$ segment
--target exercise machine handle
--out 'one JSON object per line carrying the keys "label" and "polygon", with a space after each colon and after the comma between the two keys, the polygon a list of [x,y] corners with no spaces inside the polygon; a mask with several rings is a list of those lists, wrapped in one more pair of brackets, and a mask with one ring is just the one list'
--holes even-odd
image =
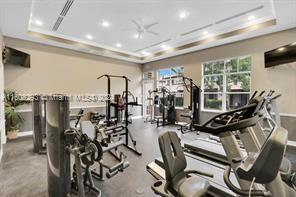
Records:
{"label": "exercise machine handle", "polygon": [[283,95],[281,94],[279,94],[275,96],[270,99],[271,100],[275,100]]}
{"label": "exercise machine handle", "polygon": [[[243,190],[239,188],[236,187],[231,181],[229,177],[230,177],[231,168],[230,166],[226,166],[223,177],[224,179],[225,184],[234,192],[242,196],[249,196],[249,190]],[[268,191],[260,190],[252,190],[251,192],[251,196],[263,196],[270,197],[271,195],[272,194]]]}
{"label": "exercise machine handle", "polygon": [[248,100],[251,100],[255,97],[258,92],[257,89],[252,95],[250,99]]}
{"label": "exercise machine handle", "polygon": [[263,95],[265,92],[265,90],[263,90],[259,95],[259,96],[263,96]]}

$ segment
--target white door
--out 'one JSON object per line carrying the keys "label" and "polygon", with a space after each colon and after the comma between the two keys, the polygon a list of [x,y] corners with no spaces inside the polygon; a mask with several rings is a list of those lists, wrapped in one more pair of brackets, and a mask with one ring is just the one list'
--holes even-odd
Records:
{"label": "white door", "polygon": [[144,118],[146,118],[151,115],[151,112],[153,115],[153,98],[150,98],[155,94],[149,94],[149,91],[152,91],[154,88],[154,81],[152,80],[143,80],[143,112]]}

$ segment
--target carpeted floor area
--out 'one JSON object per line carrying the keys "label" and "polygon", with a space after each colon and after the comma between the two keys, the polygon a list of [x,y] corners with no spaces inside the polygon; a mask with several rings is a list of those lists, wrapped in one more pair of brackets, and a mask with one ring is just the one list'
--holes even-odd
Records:
{"label": "carpeted floor area", "polygon": [[[47,166],[46,155],[33,154],[32,137],[22,137],[8,142],[4,147],[4,153],[0,167],[0,196],[7,197],[13,197],[20,196],[24,197],[47,196]],[[154,182],[154,178],[146,171],[146,165],[160,155],[157,139],[160,132],[168,130],[177,130],[175,127],[157,128],[155,124],[143,123],[143,120],[135,120],[131,126],[130,124],[130,129],[137,141],[137,147],[143,154],[142,156],[138,156],[132,152],[124,148],[120,148],[127,156],[130,165],[124,172],[102,182],[100,181],[95,181],[96,185],[102,190],[102,196],[130,196],[128,197],[137,196],[149,197],[154,195],[150,188],[151,184]]]}
{"label": "carpeted floor area", "polygon": [[[151,190],[151,185],[155,180],[146,170],[146,165],[155,159],[155,158],[160,156],[157,139],[160,133],[164,131],[173,130],[179,132],[176,127],[164,127],[156,128],[156,125],[148,123],[143,124],[143,120],[134,120],[133,124],[129,127],[137,141],[138,149],[144,154],[141,156],[137,156],[132,152],[124,148],[120,149],[127,155],[130,165],[124,172],[119,174],[112,178],[104,181],[95,181],[95,183],[102,191],[102,196],[107,197],[131,197],[135,196],[150,197],[155,195]],[[46,155],[33,154],[32,149],[32,137],[24,137],[8,142],[4,147],[4,153],[0,167],[0,196],[7,197],[37,197],[48,196],[47,191],[47,166]],[[198,137],[206,137],[207,134],[196,135],[195,133],[189,133],[182,136],[182,141],[191,141]],[[296,165],[296,160],[294,152],[288,154],[294,163],[294,168]],[[88,196],[95,196],[92,194],[88,194]]]}

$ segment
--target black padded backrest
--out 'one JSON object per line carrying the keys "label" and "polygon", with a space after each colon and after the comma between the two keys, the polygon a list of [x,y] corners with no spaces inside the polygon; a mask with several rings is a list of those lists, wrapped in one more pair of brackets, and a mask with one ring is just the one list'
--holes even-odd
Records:
{"label": "black padded backrest", "polygon": [[82,133],[87,135],[89,138],[93,140],[96,139],[96,131],[94,125],[89,121],[82,121],[80,124],[80,129]]}
{"label": "black padded backrest", "polygon": [[287,130],[281,127],[278,127],[273,131],[267,139],[265,143],[262,147],[259,153],[252,156],[254,157],[250,159],[248,164],[248,159],[242,164],[237,168],[237,173],[240,178],[245,179],[251,181],[255,176],[256,180],[255,182],[265,184],[269,183],[274,180],[278,173],[280,168],[281,164],[285,151],[286,145],[288,138],[288,134]]}
{"label": "black padded backrest", "polygon": [[184,171],[187,165],[185,156],[179,139],[176,133],[174,132],[166,132],[159,136],[159,145],[162,156],[164,162],[164,166],[166,174],[166,178],[168,182],[178,182],[178,180],[185,177],[185,173]]}

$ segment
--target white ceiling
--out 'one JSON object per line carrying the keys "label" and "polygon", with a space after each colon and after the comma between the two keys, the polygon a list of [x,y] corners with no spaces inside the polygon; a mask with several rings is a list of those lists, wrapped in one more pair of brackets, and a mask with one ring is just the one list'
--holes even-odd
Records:
{"label": "white ceiling", "polygon": [[[274,26],[248,33],[238,35],[228,38],[207,43],[180,51],[174,51],[160,56],[137,60],[131,58],[114,55],[105,55],[121,59],[142,63],[223,44],[282,30],[296,27],[296,0],[189,0],[116,0],[106,0],[102,1],[86,0],[36,0],[32,1],[28,0],[0,0],[0,26],[4,35],[8,36],[91,53],[96,53],[95,51],[79,47],[50,40],[42,39],[28,35],[29,30],[60,38],[88,44],[93,46],[100,47],[138,57],[143,57],[149,53],[152,54],[165,50],[160,46],[164,44],[169,47],[176,47],[196,41],[204,39],[206,37],[232,31],[241,28],[273,19],[277,19],[277,24]],[[131,21],[134,20],[145,25],[157,22],[150,30],[159,34],[157,35],[151,34],[147,32],[143,33],[143,37],[139,39],[134,38],[137,30],[127,31],[123,31],[123,29],[133,29],[137,26]],[[63,8],[67,2],[72,4],[64,18],[56,32],[52,30]],[[110,22],[110,27],[105,28],[101,25],[104,20]],[[187,18],[183,19],[179,19],[179,14],[183,12],[187,13]],[[92,40],[87,39],[86,35],[92,35]],[[181,35],[193,30],[197,30],[185,35]],[[122,45],[120,48],[115,45],[118,43]],[[251,15],[254,19],[248,20]],[[38,23],[42,22],[41,27]],[[205,30],[208,34],[204,35]]]}

